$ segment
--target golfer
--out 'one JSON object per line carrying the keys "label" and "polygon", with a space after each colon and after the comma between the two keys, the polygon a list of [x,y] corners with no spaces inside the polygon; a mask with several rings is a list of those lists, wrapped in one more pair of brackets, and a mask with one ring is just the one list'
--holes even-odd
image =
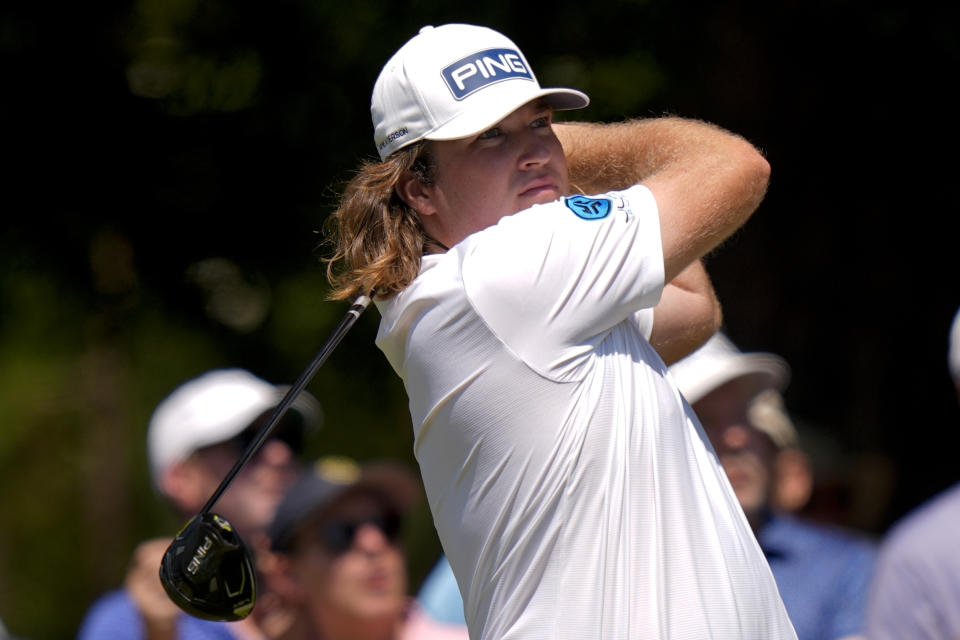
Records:
{"label": "golfer", "polygon": [[422,29],[387,61],[373,89],[372,116],[381,162],[364,164],[347,188],[331,221],[335,250],[328,267],[338,300],[372,292],[382,318],[376,342],[405,383],[415,436],[414,446],[437,530],[462,592],[470,635],[474,640],[547,639],[796,639],[764,557],[703,429],[668,374],[667,364],[692,351],[718,329],[722,314],[700,259],[745,223],[765,195],[770,166],[748,141],[709,124],[677,118],[659,118],[606,125],[554,124],[554,111],[584,107],[589,99],[574,89],[541,89],[524,55],[509,38],[485,27],[453,24]]}

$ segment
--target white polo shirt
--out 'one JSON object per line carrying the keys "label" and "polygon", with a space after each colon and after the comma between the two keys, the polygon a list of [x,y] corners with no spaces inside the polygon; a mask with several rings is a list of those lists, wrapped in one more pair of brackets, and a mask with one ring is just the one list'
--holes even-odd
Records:
{"label": "white polo shirt", "polygon": [[424,256],[420,276],[401,294],[377,302],[382,318],[377,343],[406,385],[415,435],[415,449],[436,527],[464,597],[465,611],[472,639],[674,639],[796,639],[768,566],[704,432],[647,339],[664,284],[663,261],[657,207],[650,191],[641,186],[600,197],[567,199],[525,210],[469,237],[445,254]]}

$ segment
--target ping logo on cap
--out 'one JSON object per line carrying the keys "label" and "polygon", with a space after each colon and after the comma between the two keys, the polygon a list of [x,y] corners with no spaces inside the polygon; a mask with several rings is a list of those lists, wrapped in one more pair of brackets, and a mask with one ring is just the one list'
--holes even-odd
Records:
{"label": "ping logo on cap", "polygon": [[487,49],[463,58],[445,67],[441,72],[445,82],[456,100],[461,100],[479,89],[494,83],[513,78],[523,78],[535,81],[519,52],[512,49]]}

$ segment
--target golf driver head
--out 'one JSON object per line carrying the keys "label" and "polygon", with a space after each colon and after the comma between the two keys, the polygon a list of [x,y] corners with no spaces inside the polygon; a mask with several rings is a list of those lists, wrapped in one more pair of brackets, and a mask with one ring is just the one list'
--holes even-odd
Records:
{"label": "golf driver head", "polygon": [[194,517],[182,528],[165,553],[160,568],[160,580],[167,594],[176,605],[192,616],[212,621],[234,621],[243,619],[250,614],[255,604],[257,585],[252,556],[241,538],[227,520],[213,513],[207,512]]}

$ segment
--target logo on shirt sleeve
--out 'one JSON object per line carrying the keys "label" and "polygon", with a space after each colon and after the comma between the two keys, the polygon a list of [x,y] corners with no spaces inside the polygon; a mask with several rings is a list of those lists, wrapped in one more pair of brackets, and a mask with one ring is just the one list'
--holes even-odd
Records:
{"label": "logo on shirt sleeve", "polygon": [[586,220],[594,220],[606,218],[610,214],[612,206],[610,199],[606,198],[592,198],[584,196],[573,196],[575,197],[564,198],[565,205],[579,217]]}

